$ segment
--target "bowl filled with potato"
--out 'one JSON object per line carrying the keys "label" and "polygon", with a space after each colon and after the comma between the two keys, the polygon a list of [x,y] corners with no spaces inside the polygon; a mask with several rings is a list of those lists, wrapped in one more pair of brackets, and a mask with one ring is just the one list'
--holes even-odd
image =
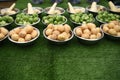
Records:
{"label": "bowl filled with potato", "polygon": [[120,40],[120,21],[111,21],[111,22],[104,24],[101,25],[101,29],[102,29],[106,36],[107,37],[114,40]]}
{"label": "bowl filled with potato", "polygon": [[16,44],[27,44],[32,43],[39,37],[40,33],[40,31],[36,28],[30,25],[26,25],[24,26],[17,27],[13,29],[9,32],[9,34],[8,39],[12,42]]}
{"label": "bowl filled with potato", "polygon": [[4,27],[0,27],[0,42],[7,38],[8,36],[9,31],[5,28]]}
{"label": "bowl filled with potato", "polygon": [[82,25],[75,28],[74,29],[73,31],[76,37],[77,37],[79,41],[85,44],[93,44],[99,41],[104,37],[104,33],[102,31],[99,27],[95,27],[97,26],[93,23],[88,23],[86,24],[82,24]]}
{"label": "bowl filled with potato", "polygon": [[45,38],[51,42],[61,44],[61,43],[65,43],[71,40],[73,37],[74,36],[70,26],[68,24],[60,25],[49,24],[43,31],[43,34]]}

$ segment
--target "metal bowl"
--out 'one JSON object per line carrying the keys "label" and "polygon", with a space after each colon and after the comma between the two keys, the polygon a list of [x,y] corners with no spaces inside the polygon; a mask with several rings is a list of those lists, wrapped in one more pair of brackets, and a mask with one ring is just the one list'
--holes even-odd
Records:
{"label": "metal bowl", "polygon": [[[15,8],[12,10],[17,12],[14,14],[9,14],[11,15],[8,14],[6,15],[12,16],[14,19],[16,16],[20,11],[18,8]],[[1,14],[1,12],[3,9],[7,10],[9,8],[1,8],[0,13],[0,15],[3,15],[3,14]],[[4,14],[4,16],[5,15],[7,14]]]}
{"label": "metal bowl", "polygon": [[[73,6],[74,9],[81,9],[82,10],[83,8],[83,11],[80,12],[84,13],[86,12],[86,9],[83,7],[77,6]],[[73,14],[74,13],[70,12],[68,8],[66,10],[69,14]]]}
{"label": "metal bowl", "polygon": [[101,24],[104,24],[108,22],[104,22],[98,19],[97,15],[96,17],[95,17],[97,21]]}
{"label": "metal bowl", "polygon": [[[108,7],[108,11],[114,14],[116,14],[120,15],[120,12],[117,12],[113,11],[109,8]],[[117,8],[120,8],[120,6],[118,6],[116,5]]]}
{"label": "metal bowl", "polygon": [[63,44],[70,41],[74,36],[73,32],[72,31],[71,29],[71,37],[68,39],[63,41],[55,40],[51,39],[46,36],[45,32],[47,28],[46,28],[43,30],[43,34],[46,39],[52,43],[59,44]]}
{"label": "metal bowl", "polygon": [[[65,18],[65,22],[61,23],[63,24],[67,23],[67,19],[68,18],[64,17]],[[42,18],[42,23],[45,25],[49,25],[43,21],[43,20]],[[62,16],[60,15],[59,15],[57,16]],[[59,25],[58,23],[57,25]],[[54,16],[54,15],[53,14],[53,16]]]}
{"label": "metal bowl", "polygon": [[[37,9],[38,10],[41,12],[36,13],[40,16],[43,11],[43,8],[39,7],[33,7],[33,10]],[[27,13],[28,15],[27,10],[28,12],[28,8],[26,8],[22,10],[23,13]]]}
{"label": "metal bowl", "polygon": [[104,33],[106,37],[112,40],[120,40],[120,36],[117,36],[111,35],[108,33],[104,32],[103,27],[104,24],[103,23],[100,27],[101,29]]}
{"label": "metal bowl", "polygon": [[2,39],[0,39],[0,43],[1,42],[7,38],[9,33]]}
{"label": "metal bowl", "polygon": [[[64,14],[65,12],[65,10],[64,9],[60,7],[56,7],[55,10],[60,10],[62,12],[58,15]],[[49,15],[48,11],[49,11],[51,7],[48,7],[44,9],[44,12]]]}
{"label": "metal bowl", "polygon": [[86,9],[88,12],[93,14],[93,16],[99,15],[98,14],[99,11],[107,11],[107,8],[101,5],[97,5],[97,9],[98,8],[102,7],[102,9],[98,10],[98,12],[95,12],[90,10],[90,6],[86,7]]}
{"label": "metal bowl", "polygon": [[[33,43],[40,35],[40,33],[39,29],[38,29],[34,27],[35,30],[37,30],[38,34],[37,36],[29,41],[22,42],[18,42],[11,39],[10,35],[8,35],[8,39],[12,42],[16,44],[24,45]],[[23,28],[25,26],[20,26],[20,28]],[[16,28],[18,28],[17,26]],[[14,27],[14,29],[15,29],[15,28]]]}
{"label": "metal bowl", "polygon": [[100,38],[96,39],[87,39],[80,37],[76,34],[76,30],[79,26],[75,28],[74,28],[73,32],[74,34],[81,43],[88,44],[94,44],[101,40],[104,36],[104,34],[102,30],[101,29],[102,36]]}
{"label": "metal bowl", "polygon": [[[39,23],[40,22],[40,18],[39,17],[38,21],[32,24],[29,25],[35,25]],[[19,26],[25,25],[27,24],[18,24],[15,19],[15,24]]]}

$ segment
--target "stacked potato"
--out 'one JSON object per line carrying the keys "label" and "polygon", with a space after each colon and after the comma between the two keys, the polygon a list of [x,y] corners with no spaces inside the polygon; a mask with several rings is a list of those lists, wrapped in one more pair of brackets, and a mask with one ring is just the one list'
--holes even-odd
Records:
{"label": "stacked potato", "polygon": [[8,30],[3,27],[0,27],[0,39],[1,41],[4,37],[5,39],[5,37],[8,33]]}
{"label": "stacked potato", "polygon": [[97,39],[101,37],[102,36],[100,28],[96,27],[96,25],[92,23],[86,23],[88,24],[83,24],[83,25],[76,28],[75,31],[76,35],[83,38],[88,39]]}
{"label": "stacked potato", "polygon": [[63,41],[69,39],[71,36],[71,28],[68,24],[62,25],[57,25],[49,24],[46,29],[45,33],[46,35],[49,39]]}
{"label": "stacked potato", "polygon": [[120,22],[118,21],[111,21],[111,22],[103,25],[103,31],[111,35],[120,37]]}
{"label": "stacked potato", "polygon": [[37,30],[33,27],[29,25],[24,26],[26,27],[19,27],[12,30],[11,30],[9,34],[12,40],[19,42],[24,42],[29,41],[36,37],[38,34]]}

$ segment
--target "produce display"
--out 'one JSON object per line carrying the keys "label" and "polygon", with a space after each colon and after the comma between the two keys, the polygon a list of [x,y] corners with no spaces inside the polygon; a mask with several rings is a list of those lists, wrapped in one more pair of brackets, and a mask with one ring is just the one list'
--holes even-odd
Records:
{"label": "produce display", "polygon": [[80,24],[85,23],[94,22],[95,20],[92,14],[82,13],[77,13],[75,14],[71,14],[70,17],[71,21],[75,23]]}
{"label": "produce display", "polygon": [[120,6],[119,8],[115,6],[113,2],[111,1],[109,1],[109,6],[111,10],[112,11],[116,12],[120,12]]}
{"label": "produce display", "polygon": [[14,21],[12,17],[10,16],[6,16],[8,15],[4,16],[0,16],[0,26],[4,26],[8,25],[8,24],[13,22]]}
{"label": "produce display", "polygon": [[92,5],[88,8],[89,10],[94,12],[105,11],[105,7],[100,5],[96,5],[98,4],[96,2],[92,2]]}
{"label": "produce display", "polygon": [[74,7],[71,5],[72,4],[68,2],[68,12],[73,13],[85,12],[85,8],[81,7],[74,6]]}
{"label": "produce display", "polygon": [[57,5],[56,1],[52,6],[45,9],[45,12],[48,14],[60,14],[64,13],[64,9],[60,8],[61,7],[56,7]]}
{"label": "produce display", "polygon": [[98,20],[104,23],[107,23],[114,20],[120,20],[120,16],[116,14],[110,13],[106,11],[102,12],[99,12],[98,17],[97,15],[97,20]]}
{"label": "produce display", "polygon": [[46,29],[45,32],[45,34],[49,40],[50,39],[54,40],[63,41],[68,40],[71,36],[72,35],[71,32],[71,27],[67,24],[63,25],[59,25],[49,24]]}
{"label": "produce display", "polygon": [[67,22],[67,18],[63,16],[59,15],[47,15],[49,16],[44,16],[42,19],[43,23],[46,24],[51,24],[49,23],[56,24],[63,24]]}
{"label": "produce display", "polygon": [[17,25],[21,25],[32,24],[30,25],[35,24],[39,21],[39,19],[38,14],[31,14],[19,13],[21,14],[17,14],[15,21]]}
{"label": "produce display", "polygon": [[38,33],[37,28],[36,30],[33,26],[27,25],[24,27],[18,27],[10,31],[9,35],[12,40],[18,42],[26,42],[30,41],[35,38],[37,37]]}
{"label": "produce display", "polygon": [[86,39],[98,39],[102,37],[102,35],[101,31],[99,27],[96,27],[96,25],[92,23],[86,23],[88,24],[84,24],[80,26],[75,29],[75,34],[80,37]]}
{"label": "produce display", "polygon": [[112,21],[103,25],[102,30],[106,33],[113,36],[120,37],[120,22],[118,21]]}
{"label": "produce display", "polygon": [[32,4],[30,3],[28,3],[28,7],[22,11],[28,14],[38,14],[42,12],[44,10],[42,8],[38,7],[32,7]]}
{"label": "produce display", "polygon": [[8,33],[8,30],[3,27],[0,27],[0,41],[6,37]]}
{"label": "produce display", "polygon": [[16,4],[14,2],[9,8],[5,8],[1,9],[0,14],[3,15],[12,15],[17,13],[19,11],[14,8]]}

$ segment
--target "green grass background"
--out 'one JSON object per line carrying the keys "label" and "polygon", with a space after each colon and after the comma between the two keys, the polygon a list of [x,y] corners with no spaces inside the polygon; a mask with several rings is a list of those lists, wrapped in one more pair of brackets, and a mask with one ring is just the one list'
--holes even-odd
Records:
{"label": "green grass background", "polygon": [[[2,43],[0,45],[0,80],[120,80],[120,42],[118,41],[113,41],[105,38],[101,41],[98,43],[94,45],[86,45],[82,44],[74,37],[68,44],[60,45],[55,45],[51,44],[43,37],[42,32],[45,27],[40,22],[40,24],[36,26],[36,27],[40,29],[41,33],[40,37],[38,39],[35,44],[28,46],[19,46],[12,43],[7,39]],[[16,7],[20,8],[21,10],[25,8],[26,7],[29,0],[19,0],[15,3],[17,3]],[[33,6],[39,6],[44,8],[52,5],[49,0],[45,0],[43,4],[35,5]],[[81,3],[76,5],[81,6],[87,7],[90,4],[85,1],[87,0],[81,0]],[[64,2],[57,5],[67,9],[67,0],[63,0]],[[109,6],[108,5],[106,0],[100,0],[100,4],[105,6]],[[68,16],[67,13],[64,15]],[[73,27],[72,23],[71,26]],[[15,27],[17,26],[12,26]]]}

